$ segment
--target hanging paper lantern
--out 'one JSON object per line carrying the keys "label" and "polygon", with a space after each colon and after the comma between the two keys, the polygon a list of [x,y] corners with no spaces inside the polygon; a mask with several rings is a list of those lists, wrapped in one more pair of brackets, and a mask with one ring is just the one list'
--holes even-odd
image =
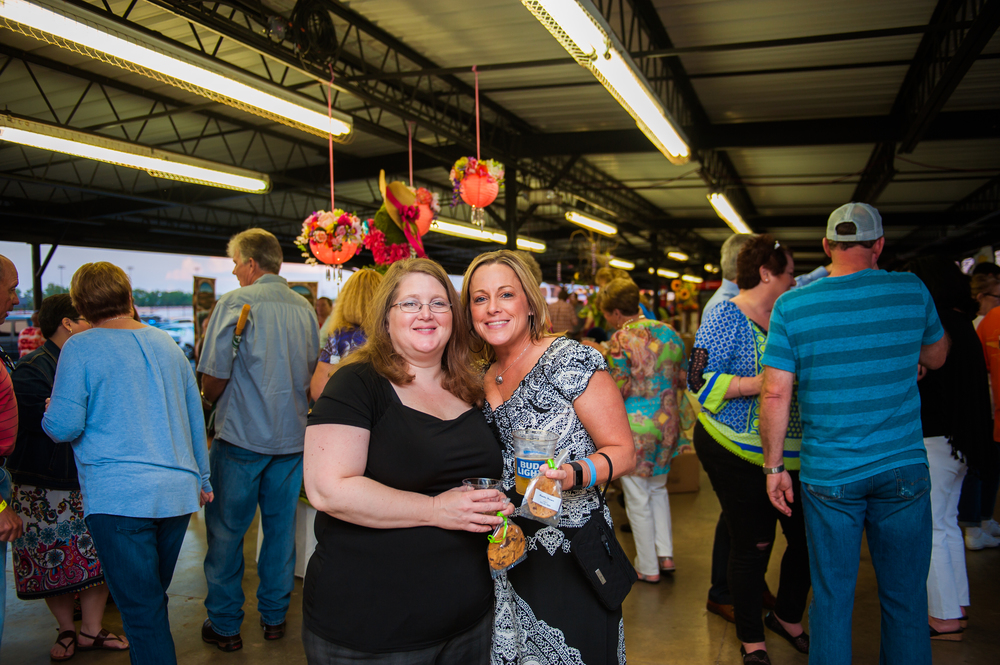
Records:
{"label": "hanging paper lantern", "polygon": [[425,235],[429,230],[432,223],[437,217],[440,210],[440,206],[437,193],[433,193],[424,188],[417,188],[415,195],[415,200],[419,213],[415,221],[418,231],[421,236]]}
{"label": "hanging paper lantern", "polygon": [[340,265],[354,256],[360,247],[367,230],[360,219],[355,215],[337,209],[332,212],[316,211],[304,220],[300,236],[295,239],[296,244],[303,253],[307,264],[316,265],[321,262],[327,265]]}
{"label": "hanging paper lantern", "polygon": [[335,250],[331,247],[311,240],[309,244],[310,249],[316,258],[321,262],[328,265],[339,265],[344,263],[355,255],[361,245],[347,242],[342,243],[341,249]]}
{"label": "hanging paper lantern", "polygon": [[457,205],[457,200],[459,196],[468,204],[473,207],[472,221],[482,226],[485,222],[484,207],[495,201],[501,184],[504,178],[504,166],[494,160],[478,160],[474,157],[461,157],[453,166],[450,173],[450,178],[453,184],[453,206]]}
{"label": "hanging paper lantern", "polygon": [[474,174],[466,175],[461,183],[460,196],[467,204],[476,208],[484,208],[494,202],[497,196],[500,187],[496,181],[492,181],[487,177]]}

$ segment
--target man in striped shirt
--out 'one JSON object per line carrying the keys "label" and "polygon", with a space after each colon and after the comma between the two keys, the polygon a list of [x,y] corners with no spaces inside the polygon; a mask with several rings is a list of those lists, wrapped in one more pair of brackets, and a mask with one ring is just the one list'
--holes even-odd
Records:
{"label": "man in striped shirt", "polygon": [[[9,374],[13,367],[13,361],[1,350],[3,368],[0,371],[0,568],[4,568],[0,575],[0,641],[2,641],[5,613],[5,601],[6,585],[4,564],[6,555],[7,543],[15,540],[20,537],[23,530],[23,524],[21,520],[7,504],[11,498],[11,478],[5,467],[6,457],[12,452],[17,433],[18,421],[17,404]],[[10,260],[0,254],[0,324],[4,323],[8,314],[19,302],[17,293],[18,279],[16,268]]]}
{"label": "man in striped shirt", "polygon": [[[810,663],[852,663],[851,630],[853,605],[862,533],[866,533],[876,575],[882,612],[881,633],[882,663],[931,665],[926,588],[932,541],[929,474],[922,434],[917,376],[919,364],[933,370],[943,365],[949,346],[928,290],[914,274],[879,271],[876,264],[885,244],[879,212],[865,203],[849,203],[831,213],[823,246],[832,261],[829,277],[781,296],[773,308],[764,356],[765,376],[761,399],[761,431],[769,496],[777,509],[789,515],[788,501],[802,500],[806,524],[814,598],[810,613]],[[784,437],[795,380],[804,433],[801,454],[801,497],[792,496],[790,477],[781,465]]]}

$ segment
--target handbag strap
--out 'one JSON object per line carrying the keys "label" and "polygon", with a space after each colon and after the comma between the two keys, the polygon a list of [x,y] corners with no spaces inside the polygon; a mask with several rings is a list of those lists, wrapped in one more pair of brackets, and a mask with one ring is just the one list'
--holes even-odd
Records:
{"label": "handbag strap", "polygon": [[599,491],[598,495],[603,510],[607,491],[613,477],[613,464],[610,458],[606,453],[597,450],[597,453],[605,458],[609,466],[609,477],[604,486],[603,491]]}

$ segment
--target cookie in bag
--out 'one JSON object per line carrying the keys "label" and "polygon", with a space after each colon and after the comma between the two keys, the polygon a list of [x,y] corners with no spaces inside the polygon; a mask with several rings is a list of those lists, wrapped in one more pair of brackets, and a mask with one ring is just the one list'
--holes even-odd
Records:
{"label": "cookie in bag", "polygon": [[561,501],[561,483],[545,476],[540,476],[529,490],[525,498],[529,512],[534,516],[543,519],[552,518],[558,514]]}
{"label": "cookie in bag", "polygon": [[526,541],[523,531],[513,521],[499,526],[496,532],[504,535],[491,537],[488,547],[488,559],[490,567],[495,571],[502,571],[508,569],[524,558],[526,550]]}

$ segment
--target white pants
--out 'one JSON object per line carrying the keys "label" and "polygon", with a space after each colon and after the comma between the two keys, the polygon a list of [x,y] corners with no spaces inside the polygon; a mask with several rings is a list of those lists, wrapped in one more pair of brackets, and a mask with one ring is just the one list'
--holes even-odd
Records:
{"label": "white pants", "polygon": [[930,468],[933,533],[932,555],[927,584],[929,616],[940,619],[956,619],[962,616],[961,607],[970,604],[963,535],[958,523],[958,505],[963,480],[967,471],[967,465],[953,458],[950,444],[945,437],[924,438]]}
{"label": "white pants", "polygon": [[653,477],[621,476],[621,481],[625,497],[627,514],[632,531],[637,553],[635,564],[638,572],[644,575],[660,575],[658,557],[673,557],[669,497],[666,488],[667,473]]}

